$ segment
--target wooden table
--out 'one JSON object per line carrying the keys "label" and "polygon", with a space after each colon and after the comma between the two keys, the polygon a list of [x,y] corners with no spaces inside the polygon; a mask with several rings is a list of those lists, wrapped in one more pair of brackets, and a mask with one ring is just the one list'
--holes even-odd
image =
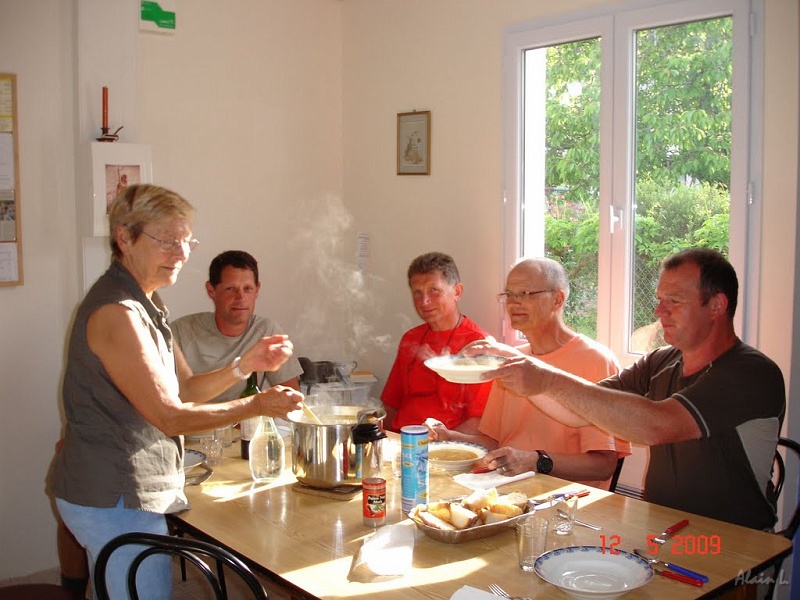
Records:
{"label": "wooden table", "polygon": [[[489,582],[499,583],[511,593],[538,598],[567,599],[563,592],[534,575],[518,568],[513,527],[493,537],[459,544],[443,544],[416,531],[412,571],[405,576],[369,582],[355,581],[350,569],[366,537],[374,531],[362,524],[361,493],[346,501],[299,493],[293,487],[296,482],[289,466],[279,479],[269,484],[253,484],[247,462],[238,457],[238,443],[227,450],[225,458],[205,484],[185,488],[192,508],[169,518],[174,525],[190,535],[212,540],[234,552],[294,598],[310,599],[375,598],[379,600],[449,599],[463,584],[486,590]],[[549,535],[549,548],[576,545],[613,545],[620,550],[647,549],[647,534],[656,534],[685,517],[691,522],[682,532],[684,538],[675,538],[661,549],[660,557],[707,575],[711,580],[700,588],[655,575],[650,583],[623,596],[627,600],[709,598],[746,577],[755,577],[759,570],[791,552],[791,543],[785,538],[590,488],[590,495],[580,500],[578,518],[603,527],[600,532],[577,526],[572,534],[564,536]],[[530,497],[547,496],[550,491],[583,489],[579,485],[543,474],[498,488],[501,493],[520,489]],[[402,521],[400,484],[387,464],[383,474],[387,481],[387,526]],[[430,473],[431,500],[470,493],[445,473]],[[710,540],[717,535],[722,551],[715,555],[702,540]]]}

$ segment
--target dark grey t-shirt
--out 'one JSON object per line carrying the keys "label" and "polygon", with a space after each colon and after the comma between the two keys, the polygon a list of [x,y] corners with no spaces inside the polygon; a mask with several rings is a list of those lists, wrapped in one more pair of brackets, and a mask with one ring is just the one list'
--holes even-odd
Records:
{"label": "dark grey t-shirt", "polygon": [[64,409],[67,421],[63,447],[54,460],[49,480],[50,493],[71,503],[100,508],[115,506],[122,495],[125,507],[163,513],[175,511],[188,506],[183,491],[183,445],[181,437],[169,437],[148,422],[119,391],[97,357],[89,348],[86,336],[86,326],[89,316],[101,306],[113,303],[125,306],[138,317],[137,324],[152,341],[152,352],[157,353],[171,379],[161,383],[179,393],[166,311],[155,292],[149,300],[128,272],[116,260],[92,287],[78,309],[70,336],[63,390]]}
{"label": "dark grey t-shirt", "polygon": [[771,488],[770,476],[776,445],[785,411],[785,391],[782,373],[774,362],[756,349],[738,341],[733,347],[699,372],[684,379],[681,351],[669,346],[654,351],[617,375],[602,381],[599,385],[642,395],[656,401],[672,397],[678,400],[695,418],[702,435],[700,439],[651,447],[644,496],[648,501],[757,529],[771,529],[776,521],[776,510]]}

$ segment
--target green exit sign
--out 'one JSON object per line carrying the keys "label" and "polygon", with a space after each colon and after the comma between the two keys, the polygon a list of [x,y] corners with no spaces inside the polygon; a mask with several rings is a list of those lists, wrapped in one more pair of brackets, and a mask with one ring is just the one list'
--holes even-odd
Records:
{"label": "green exit sign", "polygon": [[174,33],[176,26],[176,14],[174,8],[174,0],[160,0],[159,2],[148,0],[141,0],[140,23],[140,29],[150,31],[154,31],[170,33]]}

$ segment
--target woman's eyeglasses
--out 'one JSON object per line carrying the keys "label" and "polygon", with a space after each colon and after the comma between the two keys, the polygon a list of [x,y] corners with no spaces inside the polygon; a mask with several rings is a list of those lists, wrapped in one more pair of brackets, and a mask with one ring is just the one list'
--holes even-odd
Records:
{"label": "woman's eyeglasses", "polygon": [[172,254],[182,252],[187,247],[189,252],[190,252],[196,249],[200,242],[196,239],[184,240],[179,240],[175,239],[171,240],[163,240],[151,235],[144,231],[142,231],[143,234],[155,241],[159,243],[162,252]]}

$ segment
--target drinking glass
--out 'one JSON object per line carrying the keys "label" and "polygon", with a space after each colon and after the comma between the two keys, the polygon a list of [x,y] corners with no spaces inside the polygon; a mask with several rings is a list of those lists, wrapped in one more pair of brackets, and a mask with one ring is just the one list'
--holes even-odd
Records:
{"label": "drinking glass", "polygon": [[573,530],[577,511],[578,501],[578,497],[574,495],[570,496],[559,495],[555,496],[551,496],[551,505],[553,509],[554,530],[556,534],[561,535],[570,534]]}
{"label": "drinking glass", "polygon": [[532,572],[534,569],[534,564],[537,558],[546,551],[547,535],[549,524],[548,520],[543,517],[537,516],[533,516],[521,520],[516,523],[516,533],[519,565],[522,570],[526,572]]}
{"label": "drinking glass", "polygon": [[224,447],[224,439],[218,435],[216,429],[215,431],[202,436],[200,441],[201,447],[201,451],[206,455],[206,464],[210,466],[218,465],[221,461]]}

